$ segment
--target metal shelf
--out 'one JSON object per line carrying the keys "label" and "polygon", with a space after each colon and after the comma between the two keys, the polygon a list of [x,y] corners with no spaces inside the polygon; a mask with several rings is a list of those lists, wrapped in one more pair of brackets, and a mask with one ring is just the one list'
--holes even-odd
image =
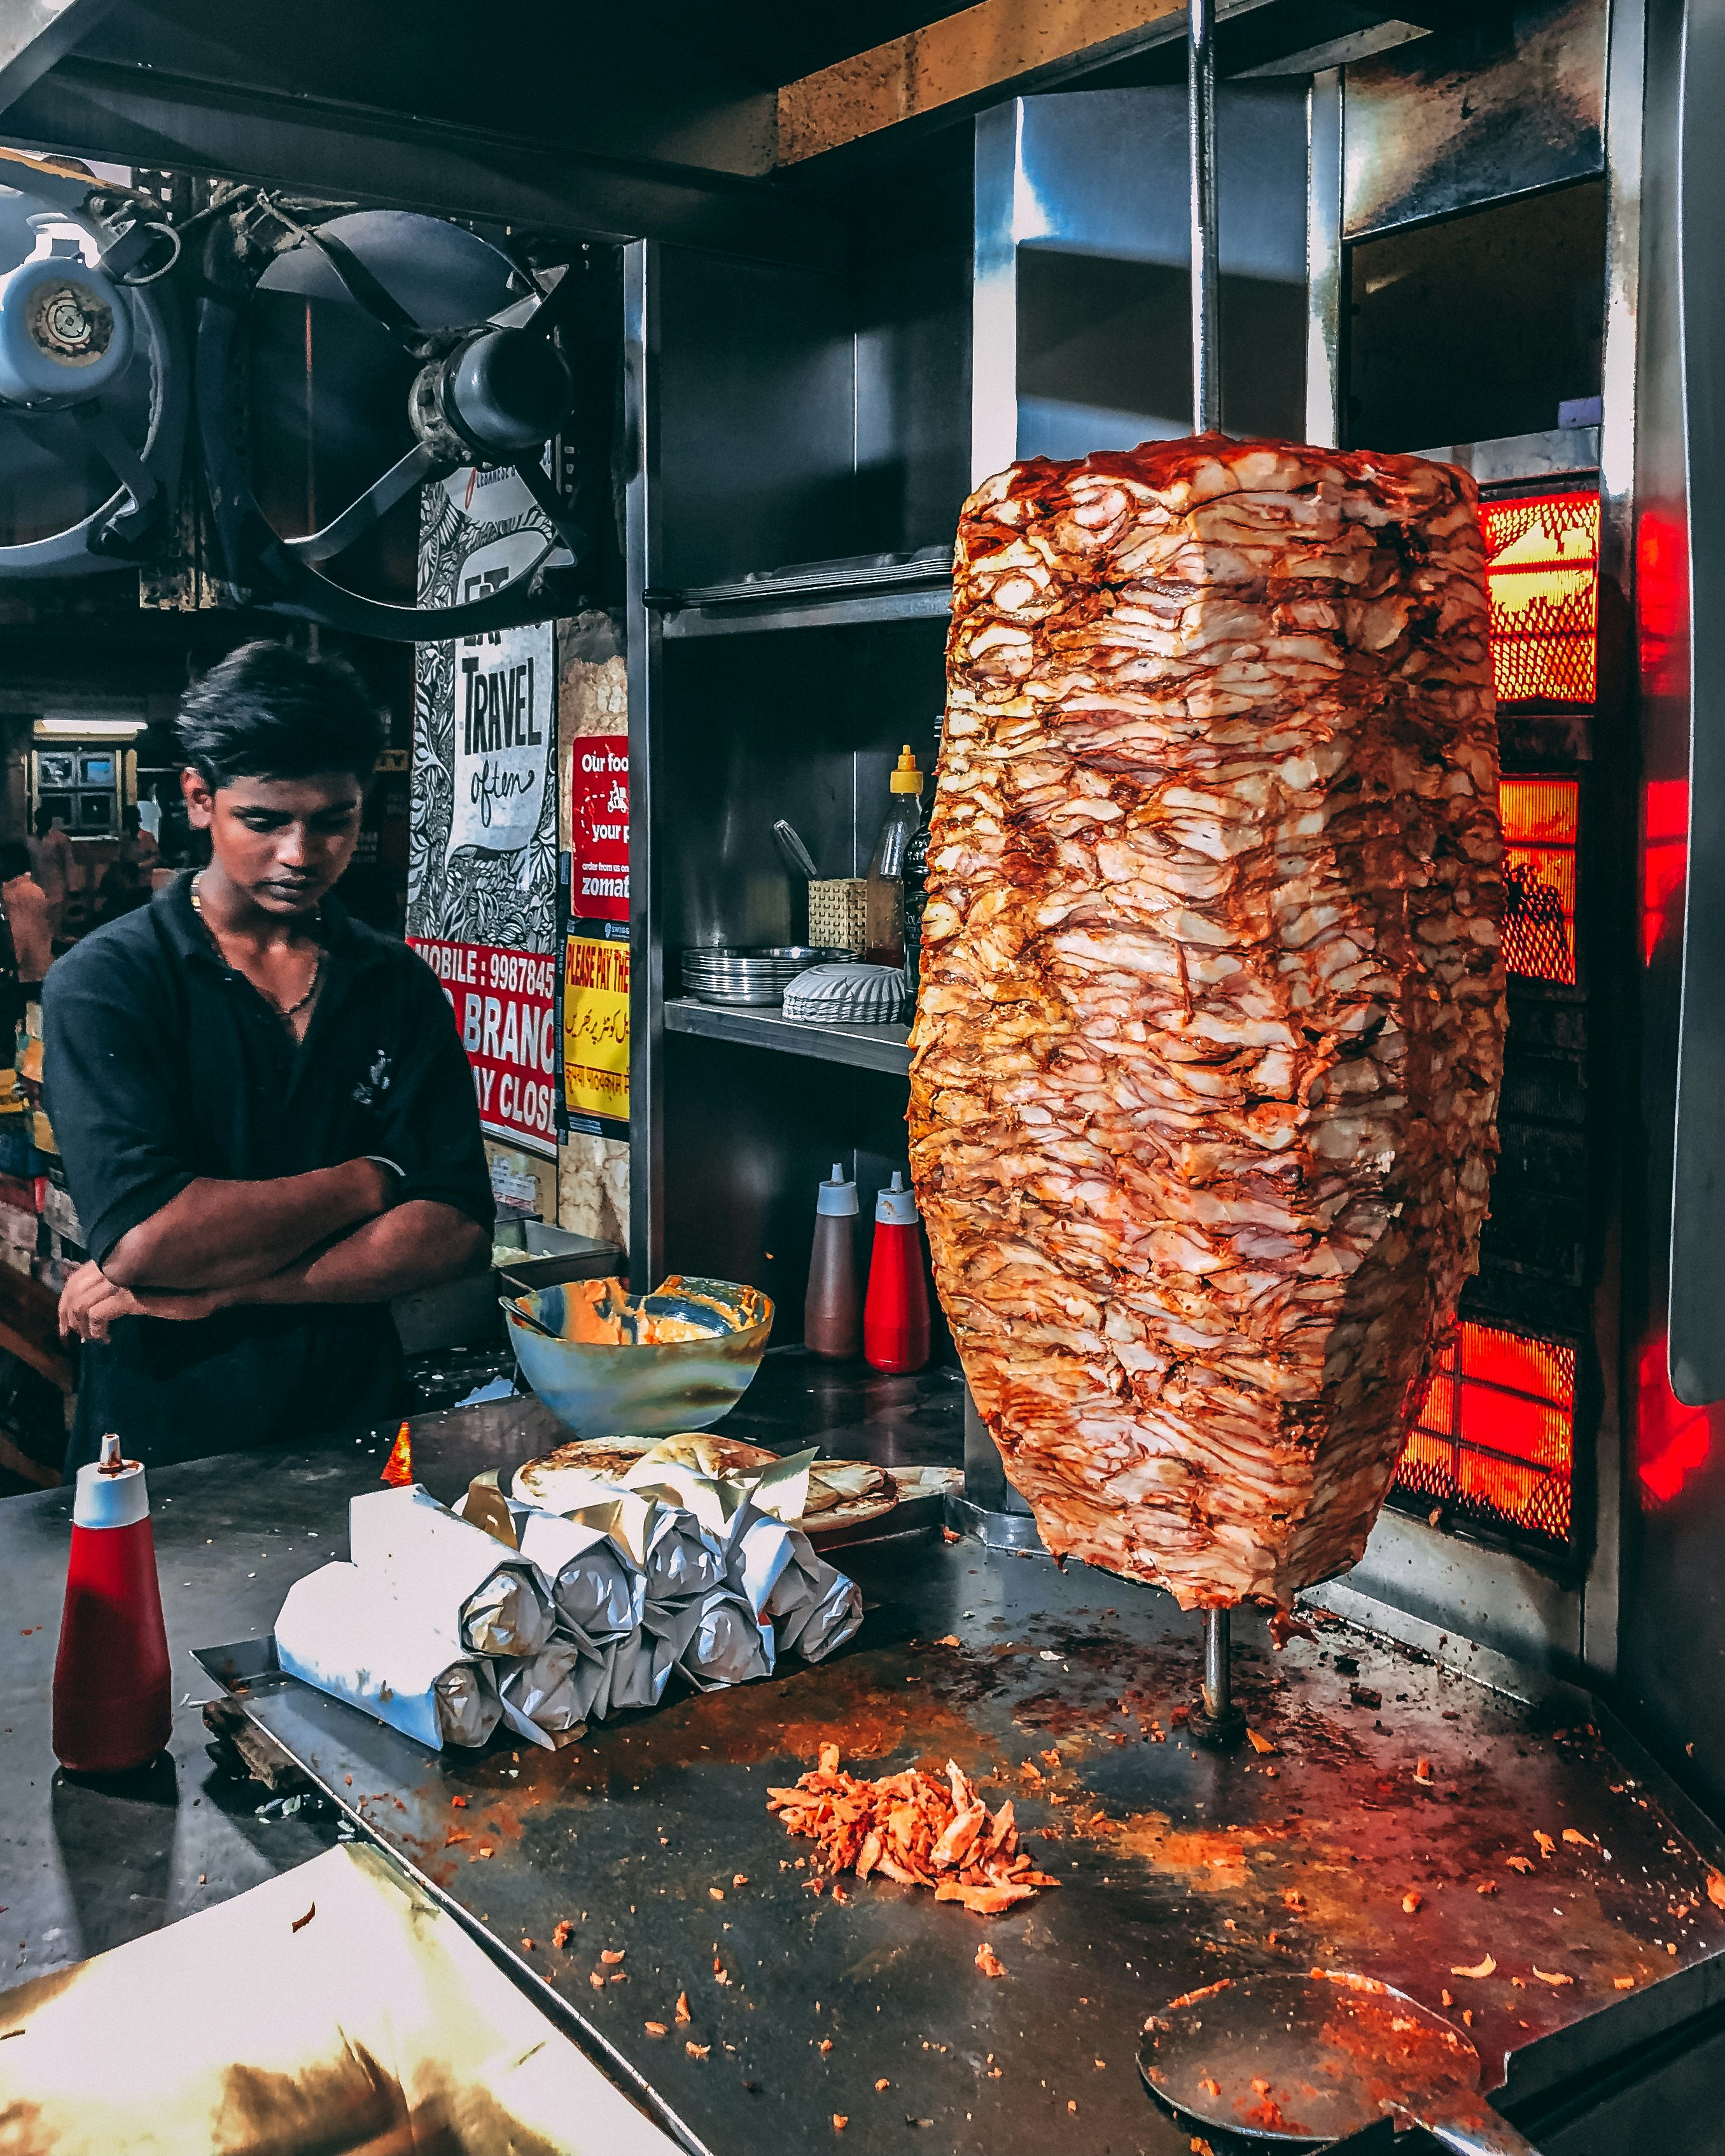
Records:
{"label": "metal shelf", "polygon": [[709,1005],[685,997],[665,999],[663,1021],[667,1030],[906,1076],[910,1070],[909,1028],[901,1025],[815,1026],[786,1020],[778,1009]]}
{"label": "metal shelf", "polygon": [[1590,475],[1598,470],[1600,459],[1600,425],[1591,424],[1479,442],[1434,446],[1410,453],[1432,461],[1461,465],[1482,486],[1522,483],[1541,483],[1554,479]]}
{"label": "metal shelf", "polygon": [[673,639],[947,618],[951,609],[952,576],[947,562],[914,560],[862,565],[855,568],[745,578],[695,589],[648,593],[647,603],[660,615],[664,636]]}

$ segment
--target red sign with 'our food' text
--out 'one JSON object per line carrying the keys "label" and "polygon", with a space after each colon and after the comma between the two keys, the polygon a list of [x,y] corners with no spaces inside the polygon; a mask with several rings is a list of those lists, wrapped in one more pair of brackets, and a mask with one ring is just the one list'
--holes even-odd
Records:
{"label": "red sign with 'our food' text", "polygon": [[573,745],[571,778],[572,890],[570,911],[574,920],[628,921],[629,916],[629,744],[626,734],[577,736]]}
{"label": "red sign with 'our food' text", "polygon": [[557,1147],[555,1115],[561,1045],[557,1029],[555,960],[513,950],[410,937],[408,942],[435,971],[452,1005],[473,1072],[482,1127],[488,1134],[553,1157]]}

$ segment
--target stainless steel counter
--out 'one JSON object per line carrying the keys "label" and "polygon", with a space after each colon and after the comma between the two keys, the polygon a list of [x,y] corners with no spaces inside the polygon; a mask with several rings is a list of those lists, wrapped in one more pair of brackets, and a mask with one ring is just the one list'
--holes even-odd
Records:
{"label": "stainless steel counter", "polygon": [[[1183,1741],[1198,1628],[1162,1594],[935,1536],[918,1548],[845,1553],[870,1604],[860,1638],[832,1663],[619,1720],[556,1756],[507,1746],[434,1756],[289,1680],[259,1676],[243,1697],[344,1810],[485,1936],[521,1984],[697,2150],[824,2146],[843,2116],[845,2147],[893,2148],[923,2133],[941,2150],[1189,2150],[1191,2133],[1145,2094],[1133,2062],[1145,2015],[1170,1997],[1239,1970],[1322,1964],[1362,1970],[1464,2011],[1508,2108],[1564,2155],[1616,2145],[1594,2134],[1604,2087],[1710,2026],[1725,1996],[1725,1916],[1707,1894],[1719,1840],[1625,1743],[1532,1710],[1337,1625],[1273,1656],[1256,1620],[1241,1620],[1239,1691],[1266,1750],[1216,1758]],[[49,1492],[0,1505],[0,1568],[23,1620],[1,1652],[5,1916],[29,1974],[159,1924],[311,1855],[327,1834],[253,1817],[257,1789],[210,1775],[193,1708],[179,1710],[172,1768],[128,1794],[74,1789],[53,1771],[47,1706],[69,1501]],[[349,1437],[287,1456],[218,1459],[152,1476],[164,1594],[182,1698],[208,1692],[188,1650],[231,1642],[238,1671],[261,1667],[270,1622],[290,1579],[344,1547],[347,1497],[376,1483],[386,1445]],[[766,1809],[768,1788],[804,1770],[829,1738],[860,1774],[957,1758],[994,1804],[1011,1795],[1031,1850],[1062,1884],[990,1921],[880,1881],[812,1892],[809,1843],[789,1839]],[[753,1420],[780,1444],[827,1427],[838,1450],[902,1447],[920,1413],[942,1449],[947,1411],[935,1379],[893,1381],[871,1421],[859,1389],[794,1358],[777,1364]],[[512,1401],[430,1420],[415,1430],[416,1468],[438,1494],[453,1496],[478,1467],[529,1456],[554,1436],[531,1404]],[[989,1979],[974,1964],[985,1939],[1008,1973]]]}

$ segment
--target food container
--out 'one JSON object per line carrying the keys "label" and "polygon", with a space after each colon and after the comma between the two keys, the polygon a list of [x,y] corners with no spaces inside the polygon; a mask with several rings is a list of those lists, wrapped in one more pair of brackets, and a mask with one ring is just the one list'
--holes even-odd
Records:
{"label": "food container", "polygon": [[865,877],[813,880],[808,886],[809,928],[811,942],[860,958],[865,945],[867,882]]}
{"label": "food container", "polygon": [[[772,1301],[752,1287],[725,1281],[674,1276],[649,1296],[629,1297],[618,1282],[608,1308],[619,1317],[623,1339],[602,1344],[569,1337],[593,1307],[591,1297],[557,1285],[503,1302],[504,1313],[521,1374],[535,1394],[567,1427],[585,1438],[627,1434],[652,1437],[705,1426],[721,1419],[748,1389],[765,1351],[774,1317]],[[699,1337],[638,1344],[631,1337],[668,1318],[700,1327]]]}
{"label": "food container", "polygon": [[752,1006],[778,1004],[788,984],[801,973],[814,966],[849,956],[845,950],[813,945],[750,948],[717,947],[685,950],[681,962],[685,990],[700,1000],[709,1004]]}
{"label": "food container", "polygon": [[481,1345],[499,1339],[498,1296],[571,1279],[603,1277],[616,1270],[624,1255],[617,1245],[562,1230],[547,1230],[536,1221],[525,1224],[525,1243],[505,1256],[494,1242],[492,1268],[393,1298],[392,1314],[404,1355],[416,1355],[434,1350]]}
{"label": "food container", "polygon": [[893,1023],[901,1018],[906,997],[903,974],[896,968],[858,963],[828,964],[809,969],[788,987],[783,999],[785,1019],[814,1024],[866,1024]]}
{"label": "food container", "polygon": [[611,1277],[627,1264],[627,1253],[616,1243],[569,1234],[563,1236],[563,1242],[581,1247],[547,1250],[542,1255],[535,1255],[531,1249],[496,1268],[492,1307],[492,1317],[496,1317],[498,1299],[511,1297],[566,1283]]}

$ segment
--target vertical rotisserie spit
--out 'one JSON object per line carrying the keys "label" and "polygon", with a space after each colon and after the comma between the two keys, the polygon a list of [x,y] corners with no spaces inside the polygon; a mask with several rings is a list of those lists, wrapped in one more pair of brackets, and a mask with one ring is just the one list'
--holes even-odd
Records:
{"label": "vertical rotisserie spit", "polygon": [[975,1399],[1050,1549],[1169,1587],[1183,1606],[1278,1603],[1354,1561],[1376,1517],[1486,1216],[1504,1028],[1497,747],[1476,493],[1463,474],[1415,459],[1207,436],[1063,463],[1029,460],[988,481],[965,505],[958,537],[946,724],[932,831],[911,1093],[911,1159],[941,1294]]}

